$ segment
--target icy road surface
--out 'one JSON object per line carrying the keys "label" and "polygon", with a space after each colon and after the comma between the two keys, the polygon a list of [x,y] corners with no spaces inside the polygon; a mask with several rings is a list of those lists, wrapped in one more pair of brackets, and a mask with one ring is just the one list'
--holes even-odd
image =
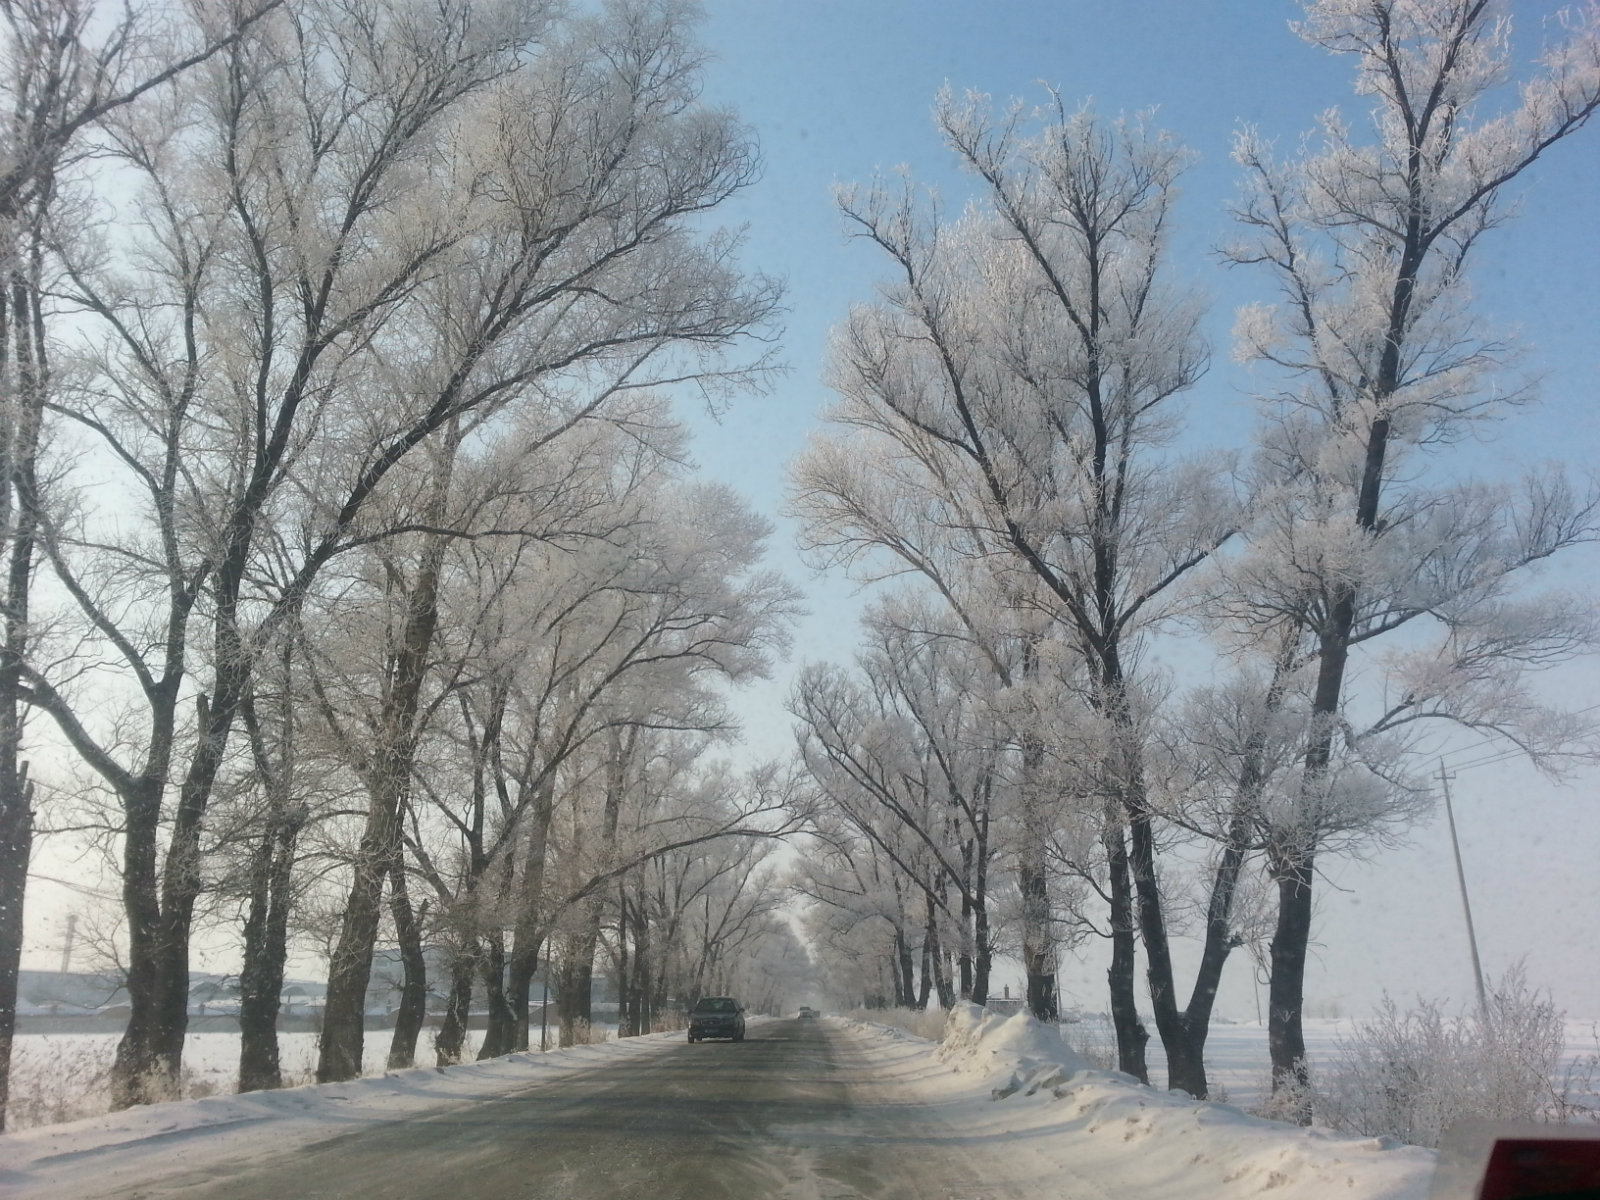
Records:
{"label": "icy road surface", "polygon": [[274,1200],[287,1196],[400,1200],[483,1200],[652,1198],[831,1200],[860,1197],[987,1200],[1038,1194],[997,1185],[1010,1142],[951,1127],[940,1115],[940,1106],[884,1079],[880,1061],[858,1037],[819,1021],[787,1020],[752,1024],[745,1043],[680,1044],[622,1063],[606,1064],[511,1095],[443,1108],[407,1120],[369,1126],[276,1155],[251,1155],[248,1163],[183,1169],[181,1148],[174,1147],[171,1175],[122,1184],[111,1161],[97,1195],[128,1200],[161,1197]]}

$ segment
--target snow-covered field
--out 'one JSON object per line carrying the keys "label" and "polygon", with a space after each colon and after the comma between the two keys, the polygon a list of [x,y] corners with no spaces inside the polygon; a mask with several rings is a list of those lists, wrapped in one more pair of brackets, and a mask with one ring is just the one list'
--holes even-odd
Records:
{"label": "snow-covered field", "polygon": [[[14,1043],[8,1127],[17,1130],[81,1119],[109,1111],[108,1075],[120,1034],[32,1034],[19,1036]],[[237,1032],[191,1033],[185,1043],[184,1096],[193,1099],[232,1094],[237,1090],[239,1041]],[[280,1062],[286,1084],[291,1086],[313,1082],[317,1055],[317,1033],[298,1032],[279,1034]],[[368,1030],[364,1046],[363,1074],[369,1076],[385,1074],[390,1032]],[[418,1043],[418,1064],[431,1064],[434,1058],[428,1030]],[[470,1032],[464,1057],[472,1058],[481,1042],[481,1031]],[[615,1026],[594,1026],[595,1039],[614,1037]]]}
{"label": "snow-covered field", "polygon": [[[1208,1079],[1215,1095],[1247,1110],[1259,1106],[1270,1090],[1270,1064],[1266,1026],[1256,1023],[1214,1024],[1207,1037],[1206,1056]],[[1308,1057],[1314,1067],[1336,1061],[1340,1040],[1352,1037],[1359,1023],[1349,1018],[1335,1019],[1308,1019],[1303,1023]],[[1600,1052],[1600,1042],[1597,1038],[1597,1021],[1570,1019],[1566,1021],[1564,1064],[1579,1066]],[[1159,1039],[1153,1036],[1147,1048],[1152,1083],[1165,1083],[1166,1067]],[[1069,1041],[1073,1038],[1070,1025],[1065,1031]],[[1595,1102],[1600,1105],[1600,1095],[1592,1095]],[[1592,1085],[1600,1086],[1599,1078],[1590,1081]]]}
{"label": "snow-covered field", "polygon": [[[1270,1091],[1270,1062],[1266,1027],[1259,1023],[1214,1022],[1206,1043],[1207,1074],[1214,1098],[1247,1109],[1258,1108]],[[1306,1019],[1303,1026],[1309,1061],[1315,1067],[1337,1062],[1341,1040],[1353,1037],[1359,1022],[1349,1018],[1332,1019]],[[1586,1019],[1567,1019],[1562,1069],[1571,1066],[1582,1076],[1587,1065],[1600,1054],[1600,1022]],[[1080,1024],[1063,1025],[1063,1035],[1070,1045],[1090,1051],[1089,1057],[1105,1064],[1115,1064],[1114,1036],[1107,1019],[1090,1016]],[[1160,1040],[1152,1034],[1146,1050],[1151,1081],[1159,1086],[1166,1081],[1166,1063]],[[1600,1089],[1600,1072],[1592,1072],[1588,1084]],[[1600,1106],[1600,1092],[1588,1093],[1595,1105]]]}

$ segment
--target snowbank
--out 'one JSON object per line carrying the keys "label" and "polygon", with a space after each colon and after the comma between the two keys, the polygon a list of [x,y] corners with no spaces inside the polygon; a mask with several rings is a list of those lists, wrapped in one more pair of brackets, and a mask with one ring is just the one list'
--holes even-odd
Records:
{"label": "snowbank", "polygon": [[948,1015],[945,1035],[935,1054],[959,1073],[979,1076],[997,1082],[990,1090],[993,1099],[1001,1099],[1024,1089],[1029,1096],[1045,1087],[1053,1087],[1071,1076],[1089,1069],[1089,1064],[1063,1042],[1058,1027],[1041,1024],[1024,1011],[1006,1017],[973,1004],[957,1004]]}
{"label": "snowbank", "polygon": [[1426,1200],[1435,1161],[1434,1153],[1385,1139],[1360,1138],[1255,1118],[1228,1104],[1196,1102],[1179,1093],[1162,1093],[1119,1073],[1094,1070],[1061,1041],[1058,1029],[1038,1023],[1024,1013],[1005,1018],[968,1004],[952,1009],[943,1041],[935,1044],[886,1028],[851,1021],[859,1036],[878,1043],[903,1063],[910,1042],[921,1042],[924,1061],[941,1069],[914,1076],[902,1068],[900,1077],[962,1110],[956,1120],[978,1136],[1009,1138],[1016,1145],[1018,1180],[1055,1181],[1060,1192],[1141,1197],[1145,1200],[1208,1200],[1267,1194],[1278,1200],[1320,1200],[1335,1195],[1356,1200]]}
{"label": "snowbank", "polygon": [[8,1200],[41,1200],[98,1195],[104,1188],[106,1170],[114,1165],[119,1187],[169,1174],[177,1161],[185,1171],[199,1173],[216,1164],[240,1164],[329,1136],[427,1111],[449,1103],[489,1100],[601,1065],[619,1065],[683,1041],[679,1031],[539,1053],[535,1051],[443,1068],[414,1068],[351,1081],[158,1104],[0,1135],[0,1194]]}

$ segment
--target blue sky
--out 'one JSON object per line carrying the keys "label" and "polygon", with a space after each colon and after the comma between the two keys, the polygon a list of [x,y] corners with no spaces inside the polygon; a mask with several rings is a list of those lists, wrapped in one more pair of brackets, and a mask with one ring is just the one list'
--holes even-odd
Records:
{"label": "blue sky", "polygon": [[[747,263],[787,280],[789,312],[783,346],[790,370],[771,395],[736,402],[720,423],[698,421],[697,456],[707,474],[733,485],[762,510],[775,515],[782,502],[783,474],[829,399],[820,377],[826,334],[854,302],[868,300],[883,266],[866,246],[845,241],[829,189],[904,164],[957,208],[971,192],[971,181],[953,170],[928,115],[942,85],[1043,101],[1047,84],[1107,115],[1149,109],[1200,156],[1186,178],[1173,247],[1173,269],[1211,298],[1212,370],[1190,397],[1192,436],[1240,444],[1250,429],[1249,378],[1228,360],[1228,333],[1237,304],[1270,297],[1264,278],[1221,266],[1211,249],[1230,234],[1226,209],[1236,185],[1229,140],[1241,122],[1255,125],[1288,152],[1329,106],[1359,121],[1365,104],[1351,93],[1349,64],[1299,40],[1287,27],[1300,8],[1288,0],[1068,0],[998,3],[892,0],[707,0],[702,39],[715,57],[707,73],[707,100],[736,107],[761,140],[765,174],[723,217],[748,225]],[[1503,427],[1492,446],[1463,448],[1459,463],[1486,469],[1559,457],[1586,472],[1600,459],[1600,337],[1600,130],[1597,126],[1555,151],[1526,178],[1519,218],[1486,242],[1475,275],[1482,310],[1519,333],[1543,379],[1544,404]],[[1463,770],[1454,786],[1486,965],[1493,972],[1526,953],[1531,974],[1574,1013],[1600,1017],[1600,957],[1592,914],[1600,912],[1600,816],[1593,773],[1562,789],[1511,763]],[[1313,1003],[1364,1011],[1382,992],[1470,995],[1470,980],[1442,822],[1419,827],[1410,845],[1359,863],[1331,864],[1310,991]],[[791,527],[781,522],[773,555],[807,590],[813,615],[802,628],[795,659],[849,656],[856,603],[850,583],[807,573],[793,554]],[[781,704],[793,663],[741,705],[754,751],[782,754],[790,743]],[[1559,5],[1519,0],[1514,7],[1518,56],[1535,54]],[[1104,969],[1092,960],[1063,968],[1063,986],[1099,1004]],[[1243,960],[1232,965],[1223,1011],[1253,1016],[1253,989]],[[1596,702],[1593,665],[1565,673],[1553,686],[1573,701]],[[1599,555],[1569,561],[1566,576],[1593,584]]]}

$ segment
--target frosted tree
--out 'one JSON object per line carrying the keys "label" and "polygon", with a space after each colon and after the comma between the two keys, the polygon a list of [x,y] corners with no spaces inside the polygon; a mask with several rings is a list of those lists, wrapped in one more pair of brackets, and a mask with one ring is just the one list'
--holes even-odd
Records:
{"label": "frosted tree", "polygon": [[[517,865],[500,836],[525,816],[526,802],[538,791],[520,770],[538,757],[516,757],[518,717],[512,702],[527,695],[519,670],[527,623],[540,611],[525,602],[529,578],[551,578],[550,559],[581,558],[588,542],[624,545],[682,446],[658,402],[642,395],[613,398],[602,415],[553,430],[534,412],[523,412],[477,453],[444,443],[432,457],[449,478],[449,505],[421,529],[371,545],[313,599],[320,616],[318,654],[322,719],[369,792],[367,822],[352,884],[381,896],[384,889],[406,966],[406,988],[420,1006],[426,987],[419,929],[407,880],[412,872],[436,915],[433,935],[451,947],[451,1015],[438,1047],[443,1062],[458,1057],[474,977],[481,972],[492,1020],[485,1048],[500,1054],[516,1023],[505,989],[506,944],[499,928],[484,925],[482,909]],[[420,1026],[397,1023],[390,1060],[409,1066]],[[352,968],[370,964],[376,925],[344,947]],[[398,774],[373,772],[376,754],[401,752],[408,767]],[[431,596],[433,628],[422,649],[415,620]],[[398,670],[420,652],[421,672]],[[417,472],[416,484],[427,497],[426,472]]]}
{"label": "frosted tree", "polygon": [[[661,409],[636,405],[552,448],[546,479],[527,478],[510,503],[514,509],[550,490],[536,524],[501,520],[491,536],[458,538],[442,579],[455,576],[462,619],[432,639],[415,718],[449,716],[456,689],[467,752],[429,763],[410,746],[405,788],[394,795],[375,791],[355,868],[368,864],[375,893],[390,885],[401,839],[470,954],[479,955],[492,1015],[486,1049],[503,1054],[525,1038],[527,993],[539,952],[559,918],[568,963],[592,962],[610,879],[676,840],[692,842],[759,828],[760,812],[686,818],[648,844],[618,841],[640,730],[729,732],[734,725],[715,681],[739,682],[765,670],[770,654],[783,648],[795,598],[788,584],[759,565],[768,526],[724,490],[676,479],[661,451],[681,444]],[[361,704],[365,692],[382,697],[403,641],[329,684],[326,719],[365,776],[383,736],[386,704]],[[325,1032],[326,1062],[360,1063],[360,1024],[343,1025],[337,1048]],[[369,969],[376,922],[358,940],[340,939],[351,964]],[[406,601],[391,610],[392,628],[408,628],[416,610]],[[538,460],[507,447],[503,461],[527,467]],[[661,445],[645,445],[642,432],[659,422]],[[563,467],[587,462],[587,475],[577,480]],[[373,812],[391,826],[374,833]]]}
{"label": "frosted tree", "polygon": [[[635,866],[628,866],[619,895],[617,936],[610,944],[622,994],[625,1029],[640,1032],[701,996],[725,990],[754,1000],[755,990],[783,987],[795,967],[795,951],[782,910],[790,900],[781,865],[773,856],[775,831],[795,829],[791,815],[806,808],[805,784],[801,773],[765,763],[741,773],[707,754],[716,744],[704,738],[656,738],[657,751],[640,793],[645,803],[634,805],[626,838]],[[704,825],[708,819],[740,823],[744,831],[654,851],[664,833]],[[744,814],[784,808],[784,820],[758,831]]]}
{"label": "frosted tree", "polygon": [[[547,908],[561,915],[563,967],[576,972],[564,993],[582,1005],[582,1011],[562,1016],[588,1018],[588,989],[603,906],[610,894],[596,886],[654,850],[619,839],[630,781],[641,766],[640,730],[729,734],[737,725],[712,680],[739,682],[765,671],[768,653],[785,645],[794,596],[787,583],[757,566],[768,527],[720,487],[688,486],[659,492],[635,544],[612,549],[599,563],[605,570],[593,594],[549,633],[563,650],[590,645],[593,653],[569,660],[569,681],[580,690],[566,702],[587,715],[591,728],[589,784],[567,790],[566,843],[553,884],[570,898]],[[717,825],[699,819],[683,824],[696,840]]]}
{"label": "frosted tree", "polygon": [[[682,438],[659,400],[640,395],[612,400],[601,418],[580,421],[553,438],[537,419],[511,423],[483,455],[468,458],[456,476],[460,500],[440,564],[439,617],[431,645],[404,790],[393,798],[400,819],[393,828],[438,915],[435,934],[450,946],[451,1008],[438,1044],[441,1061],[454,1061],[460,1051],[474,978],[480,974],[491,1018],[483,1049],[501,1054],[526,1034],[526,992],[538,939],[520,924],[510,945],[499,917],[519,876],[535,863],[552,808],[551,778],[567,752],[596,730],[596,717],[561,682],[565,663],[544,653],[545,645],[588,646],[573,627],[586,618],[585,597],[603,593],[612,560],[624,563],[683,453]],[[369,630],[386,629],[385,643],[395,645],[412,609],[409,585],[442,527],[371,548],[375,569],[356,588],[387,615],[375,622],[368,606],[352,607],[348,591],[327,607],[325,719],[351,761],[369,763],[371,746],[391,724],[373,712],[371,696],[390,704],[391,690],[374,684],[392,670],[393,656],[379,652],[362,664],[349,661],[349,648],[370,643]],[[371,958],[365,943],[352,948],[359,958]],[[403,903],[391,882],[391,908]],[[414,1038],[395,1052],[409,1057]],[[551,707],[567,714],[551,720]]]}
{"label": "frosted tree", "polygon": [[712,846],[698,869],[707,879],[698,892],[700,903],[686,905],[684,938],[692,960],[682,993],[686,1008],[703,995],[739,995],[752,981],[751,967],[761,945],[771,940],[788,897],[779,874],[768,858],[773,843],[722,839]]}
{"label": "frosted tree", "polygon": [[[738,274],[733,239],[688,226],[751,178],[752,148],[735,120],[698,103],[696,53],[677,5],[622,2],[557,22],[541,5],[377,4],[358,18],[345,5],[308,0],[279,8],[177,85],[101,120],[108,160],[133,190],[122,220],[63,236],[55,246],[84,321],[78,328],[80,391],[61,406],[61,418],[140,499],[122,522],[63,504],[43,540],[53,569],[109,673],[132,681],[135,698],[114,738],[77,701],[89,681],[28,672],[29,699],[47,712],[124,806],[132,1016],[114,1072],[118,1104],[170,1095],[181,1059],[190,926],[203,882],[201,829],[256,658],[298,610],[330,559],[388,533],[369,520],[373,498],[402,485],[397,465],[459,421],[526,403],[575,421],[618,395],[672,379],[734,384],[760,364],[723,357],[772,312],[774,287]],[[143,744],[125,756],[123,734]]]}
{"label": "frosted tree", "polygon": [[38,458],[46,403],[54,397],[48,333],[56,315],[45,296],[56,269],[47,252],[51,226],[61,211],[64,180],[87,151],[91,127],[205,61],[276,7],[280,0],[234,6],[210,28],[185,30],[194,36],[171,38],[146,11],[130,5],[110,14],[93,0],[7,0],[0,4],[0,194],[0,554],[4,555],[3,627],[0,631],[0,1130],[4,1130],[28,858],[33,837],[33,795],[23,757],[25,699],[22,674],[38,635],[31,604],[40,518],[47,499],[41,488]]}
{"label": "frosted tree", "polygon": [[819,804],[808,852],[790,880],[792,889],[807,900],[805,923],[810,943],[829,993],[845,1006],[880,1007],[911,1007],[913,994],[910,922],[905,903],[906,892],[917,885],[879,845],[882,836],[865,836],[846,818],[829,812],[826,803]]}
{"label": "frosted tree", "polygon": [[[468,898],[487,867],[480,755],[499,753],[514,669],[502,654],[514,618],[509,597],[552,552],[580,555],[585,544],[629,545],[630,526],[642,523],[643,494],[659,495],[661,471],[679,451],[679,439],[654,402],[626,391],[587,412],[523,410],[504,425],[485,453],[464,448],[480,431],[457,420],[436,443],[426,444],[403,497],[383,497],[384,524],[407,531],[368,546],[326,602],[317,640],[324,644],[323,721],[368,793],[368,807],[345,911],[346,926],[332,966],[325,1037],[355,1038],[387,888],[388,909],[401,941],[409,1004],[395,1028],[391,1066],[411,1066],[425,994],[421,937],[408,887],[402,846],[418,773],[418,749],[433,721],[459,712],[471,742],[473,815],[465,824]],[[462,886],[444,888],[442,872],[427,869],[425,876],[453,911],[463,907]],[[462,794],[454,780],[439,779],[429,792],[434,797]],[[489,975],[498,980],[505,949],[491,942]],[[429,853],[418,836],[412,850],[425,862]],[[352,651],[365,648],[366,660],[352,661]],[[462,690],[476,676],[488,684]],[[492,1008],[503,993],[491,988]]]}
{"label": "frosted tree", "polygon": [[[730,978],[730,992],[746,1000],[750,1010],[774,1016],[781,1015],[799,995],[805,995],[814,977],[815,967],[807,948],[781,911],[768,911],[756,928],[757,936],[751,948],[739,959],[739,969]],[[775,886],[770,894],[778,895],[781,907],[783,896],[780,888]]]}
{"label": "frosted tree", "polygon": [[316,730],[314,695],[307,679],[302,631],[294,626],[262,658],[239,708],[249,753],[246,763],[228,764],[219,783],[219,810],[211,821],[217,846],[213,870],[222,878],[217,890],[227,893],[230,881],[244,904],[241,930],[239,1092],[282,1086],[277,1028],[291,935],[307,880],[302,865],[306,843],[345,805],[353,780]]}
{"label": "frosted tree", "polygon": [[[1506,377],[1511,344],[1473,312],[1468,279],[1477,244],[1509,216],[1512,185],[1549,149],[1585,125],[1600,102],[1600,10],[1571,15],[1514,100],[1495,110],[1499,91],[1511,76],[1509,7],[1482,0],[1308,3],[1300,36],[1352,61],[1370,122],[1361,134],[1336,111],[1322,117],[1319,143],[1282,162],[1250,130],[1239,135],[1235,155],[1246,176],[1231,259],[1269,271],[1282,299],[1241,312],[1237,352],[1283,382],[1268,395],[1259,456],[1262,490],[1248,553],[1229,570],[1237,586],[1234,626],[1280,647],[1304,637],[1303,737],[1297,787],[1271,808],[1265,838],[1279,903],[1271,950],[1270,1042],[1276,1086],[1305,1083],[1302,994],[1316,858],[1328,835],[1405,818],[1416,789],[1393,762],[1396,736],[1423,717],[1445,718],[1508,737],[1547,767],[1581,747],[1584,729],[1532,700],[1522,680],[1525,670],[1571,656],[1590,636],[1588,604],[1556,595],[1530,598],[1515,591],[1524,568],[1594,533],[1595,503],[1546,470],[1516,484],[1450,481],[1427,470],[1432,455],[1529,399],[1527,389]],[[1383,666],[1384,689],[1361,714],[1350,709],[1351,663],[1364,654]]]}
{"label": "frosted tree", "polygon": [[651,1032],[693,991],[692,980],[701,975],[708,945],[694,933],[711,927],[705,918],[721,880],[752,856],[763,856],[769,847],[763,840],[740,838],[699,843],[651,855],[664,832],[700,823],[709,812],[738,810],[738,801],[728,802],[742,790],[742,782],[720,762],[709,760],[719,741],[714,734],[632,727],[634,772],[627,785],[612,856],[615,864],[637,863],[618,876],[614,893],[606,898],[607,916],[616,926],[602,937],[613,968],[619,999],[619,1027],[623,1037]]}
{"label": "frosted tree", "polygon": [[898,592],[876,604],[862,623],[867,640],[853,673],[823,666],[808,667],[797,683],[790,708],[798,718],[801,755],[821,791],[820,809],[847,822],[869,840],[918,894],[926,954],[941,956],[940,930],[953,930],[960,995],[977,1003],[986,1002],[994,938],[991,928],[991,894],[997,869],[995,828],[1014,816],[1016,758],[1013,729],[994,701],[1003,685],[989,656],[973,646],[962,627],[927,600]]}
{"label": "frosted tree", "polygon": [[[1142,778],[1138,648],[1168,612],[1179,584],[1231,531],[1232,502],[1216,488],[1217,464],[1184,464],[1167,449],[1181,399],[1205,367],[1194,300],[1164,280],[1163,257],[1173,197],[1188,156],[1173,140],[1136,120],[1108,121],[1055,104],[1033,130],[1023,105],[994,115],[985,97],[939,100],[936,117],[956,157],[983,182],[979,202],[954,222],[906,185],[845,191],[840,202],[850,227],[885,253],[895,272],[878,303],[857,308],[835,338],[831,381],[844,398],[829,418],[849,430],[892,480],[876,493],[900,508],[934,513],[933,525],[960,531],[979,560],[1000,562],[999,602],[1043,615],[1041,637],[1067,647],[1082,681],[1062,703],[1087,703],[1115,734],[1103,760],[1104,834],[1117,949],[1112,996],[1124,1069],[1144,1075],[1133,971],[1135,927],[1148,949],[1152,1000],[1180,1087],[1196,1051],[1176,1006],[1155,857],[1155,820]],[[1021,864],[1030,1004],[1043,1015],[1054,1011],[1042,817],[1035,855]],[[844,545],[841,518],[866,545],[892,516],[857,523],[851,515],[874,503],[865,497],[823,508]],[[1046,746],[1023,746],[1028,769],[1043,768]],[[1056,656],[1041,643],[1036,663]],[[808,485],[801,502],[815,508]]]}

